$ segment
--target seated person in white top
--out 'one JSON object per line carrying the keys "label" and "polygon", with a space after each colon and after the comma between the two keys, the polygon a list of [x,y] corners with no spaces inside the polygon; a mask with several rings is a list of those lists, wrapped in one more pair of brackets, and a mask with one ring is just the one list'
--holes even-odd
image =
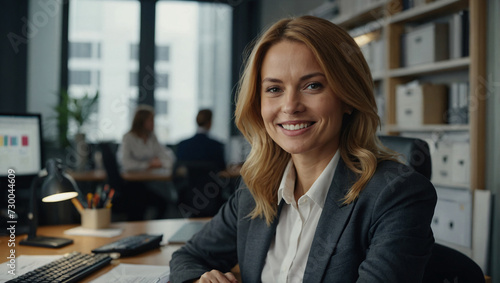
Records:
{"label": "seated person in white top", "polygon": [[[172,150],[159,143],[154,132],[154,112],[153,107],[146,105],[140,105],[136,110],[130,131],[124,135],[122,142],[118,150],[118,160],[121,166],[121,170],[125,172],[135,171],[156,170],[165,170],[165,174],[172,174],[173,166],[176,159],[175,155]],[[134,194],[134,213],[129,216],[129,221],[153,218],[163,218],[165,214],[167,203],[169,199],[169,193],[168,184],[164,182],[155,182],[151,181],[143,184],[136,183],[135,188],[144,188],[140,194]],[[147,213],[150,206],[154,210],[152,215]]]}
{"label": "seated person in white top", "polygon": [[133,120],[131,130],[123,136],[121,145],[118,151],[118,158],[123,172],[132,171],[137,171],[162,168],[171,174],[174,163],[176,159],[175,155],[172,150],[159,143],[154,132],[154,111],[152,107],[147,105],[140,105],[137,109]]}

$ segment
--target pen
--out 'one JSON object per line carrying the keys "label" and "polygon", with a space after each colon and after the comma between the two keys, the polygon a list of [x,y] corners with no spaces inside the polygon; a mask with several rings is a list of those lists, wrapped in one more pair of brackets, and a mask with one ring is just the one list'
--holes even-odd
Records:
{"label": "pen", "polygon": [[111,202],[114,195],[115,191],[112,187],[109,193],[108,197],[105,203],[104,202],[104,207],[107,208],[111,208],[112,203]]}
{"label": "pen", "polygon": [[82,204],[78,201],[76,197],[74,198],[71,199],[71,200],[74,206],[75,206],[79,213],[83,213],[84,212],[84,208]]}
{"label": "pen", "polygon": [[93,195],[92,193],[88,193],[87,196],[87,202],[88,208],[92,208],[92,201]]}
{"label": "pen", "polygon": [[104,204],[108,197],[109,193],[109,184],[105,184],[102,194],[101,199],[101,201],[104,207]]}
{"label": "pen", "polygon": [[100,201],[102,198],[102,191],[103,191],[101,186],[98,186],[94,194],[94,200],[93,207],[96,208],[100,208]]}
{"label": "pen", "polygon": [[94,194],[92,209],[93,208],[100,208],[98,207],[99,203],[100,195],[97,193]]}

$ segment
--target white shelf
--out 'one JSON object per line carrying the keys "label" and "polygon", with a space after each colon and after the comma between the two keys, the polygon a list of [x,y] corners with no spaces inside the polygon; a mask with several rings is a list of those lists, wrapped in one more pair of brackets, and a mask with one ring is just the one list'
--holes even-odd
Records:
{"label": "white shelf", "polygon": [[469,131],[469,125],[453,124],[428,124],[430,125],[425,125],[410,127],[406,126],[392,125],[386,125],[384,129],[388,132],[431,132],[435,131],[446,132],[464,132]]}
{"label": "white shelf", "polygon": [[372,72],[372,77],[373,81],[380,81],[384,79],[387,75],[387,72],[385,71],[374,71],[376,72]]}
{"label": "white shelf", "polygon": [[377,20],[385,21],[384,16],[384,8],[387,3],[383,2],[381,3],[375,3],[374,5],[366,7],[360,11],[356,11],[350,14],[342,14],[332,19],[331,22],[348,29],[352,28],[352,27],[361,25],[361,23],[368,23]]}
{"label": "white shelf", "polygon": [[463,58],[455,59],[420,65],[404,68],[393,69],[389,70],[389,77],[400,77],[430,74],[449,71],[464,70],[468,69],[470,64],[470,57],[465,57]]}
{"label": "white shelf", "polygon": [[471,190],[470,184],[454,183],[446,183],[432,182],[435,187],[440,187],[451,188],[460,189]]}
{"label": "white shelf", "polygon": [[424,19],[430,17],[436,17],[440,15],[450,14],[467,8],[468,6],[468,1],[462,0],[441,0],[429,3],[424,5],[412,8],[401,12],[394,15],[389,19],[389,23],[393,24],[398,23],[404,23]]}

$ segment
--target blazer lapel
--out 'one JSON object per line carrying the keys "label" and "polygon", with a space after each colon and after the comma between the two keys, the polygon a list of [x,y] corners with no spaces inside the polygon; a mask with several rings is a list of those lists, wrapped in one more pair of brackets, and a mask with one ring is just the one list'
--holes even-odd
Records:
{"label": "blazer lapel", "polygon": [[261,275],[272,239],[275,237],[276,229],[281,211],[284,201],[282,200],[279,205],[276,219],[272,222],[270,226],[268,227],[264,219],[259,219],[259,221],[252,221],[248,231],[248,235],[251,235],[246,242],[245,270],[252,270],[251,274],[245,274],[245,282],[261,282]]}
{"label": "blazer lapel", "polygon": [[354,207],[354,203],[347,205],[342,205],[343,199],[356,177],[355,173],[349,170],[340,158],[331,186],[327,195],[323,211],[320,217],[309,255],[304,276],[304,282],[321,282],[324,273],[327,265],[337,245],[339,239],[347,224]]}

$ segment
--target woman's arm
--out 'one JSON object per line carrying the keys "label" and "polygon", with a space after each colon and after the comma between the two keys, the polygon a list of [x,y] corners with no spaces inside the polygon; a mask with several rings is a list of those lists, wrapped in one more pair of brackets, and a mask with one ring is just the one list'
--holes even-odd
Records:
{"label": "woman's arm", "polygon": [[371,224],[368,237],[370,242],[366,257],[358,269],[359,277],[357,282],[421,282],[425,267],[430,255],[434,240],[432,231],[430,226],[437,198],[433,185],[422,175],[410,172],[398,176],[385,171],[386,186],[378,196],[373,207],[371,219]]}
{"label": "woman's arm", "polygon": [[238,202],[242,190],[238,190],[223,206],[216,216],[208,223],[204,226],[202,230],[198,233],[184,246],[173,254],[170,264],[171,271],[170,282],[175,283],[198,279],[205,273],[214,269],[223,273],[227,272],[237,264],[237,243],[236,239],[237,235],[238,209]]}
{"label": "woman's arm", "polygon": [[166,169],[167,171],[171,173],[173,169],[174,164],[176,160],[176,157],[173,151],[169,148],[159,143],[156,136],[152,135],[152,139],[154,151],[154,155],[161,163],[161,167]]}

